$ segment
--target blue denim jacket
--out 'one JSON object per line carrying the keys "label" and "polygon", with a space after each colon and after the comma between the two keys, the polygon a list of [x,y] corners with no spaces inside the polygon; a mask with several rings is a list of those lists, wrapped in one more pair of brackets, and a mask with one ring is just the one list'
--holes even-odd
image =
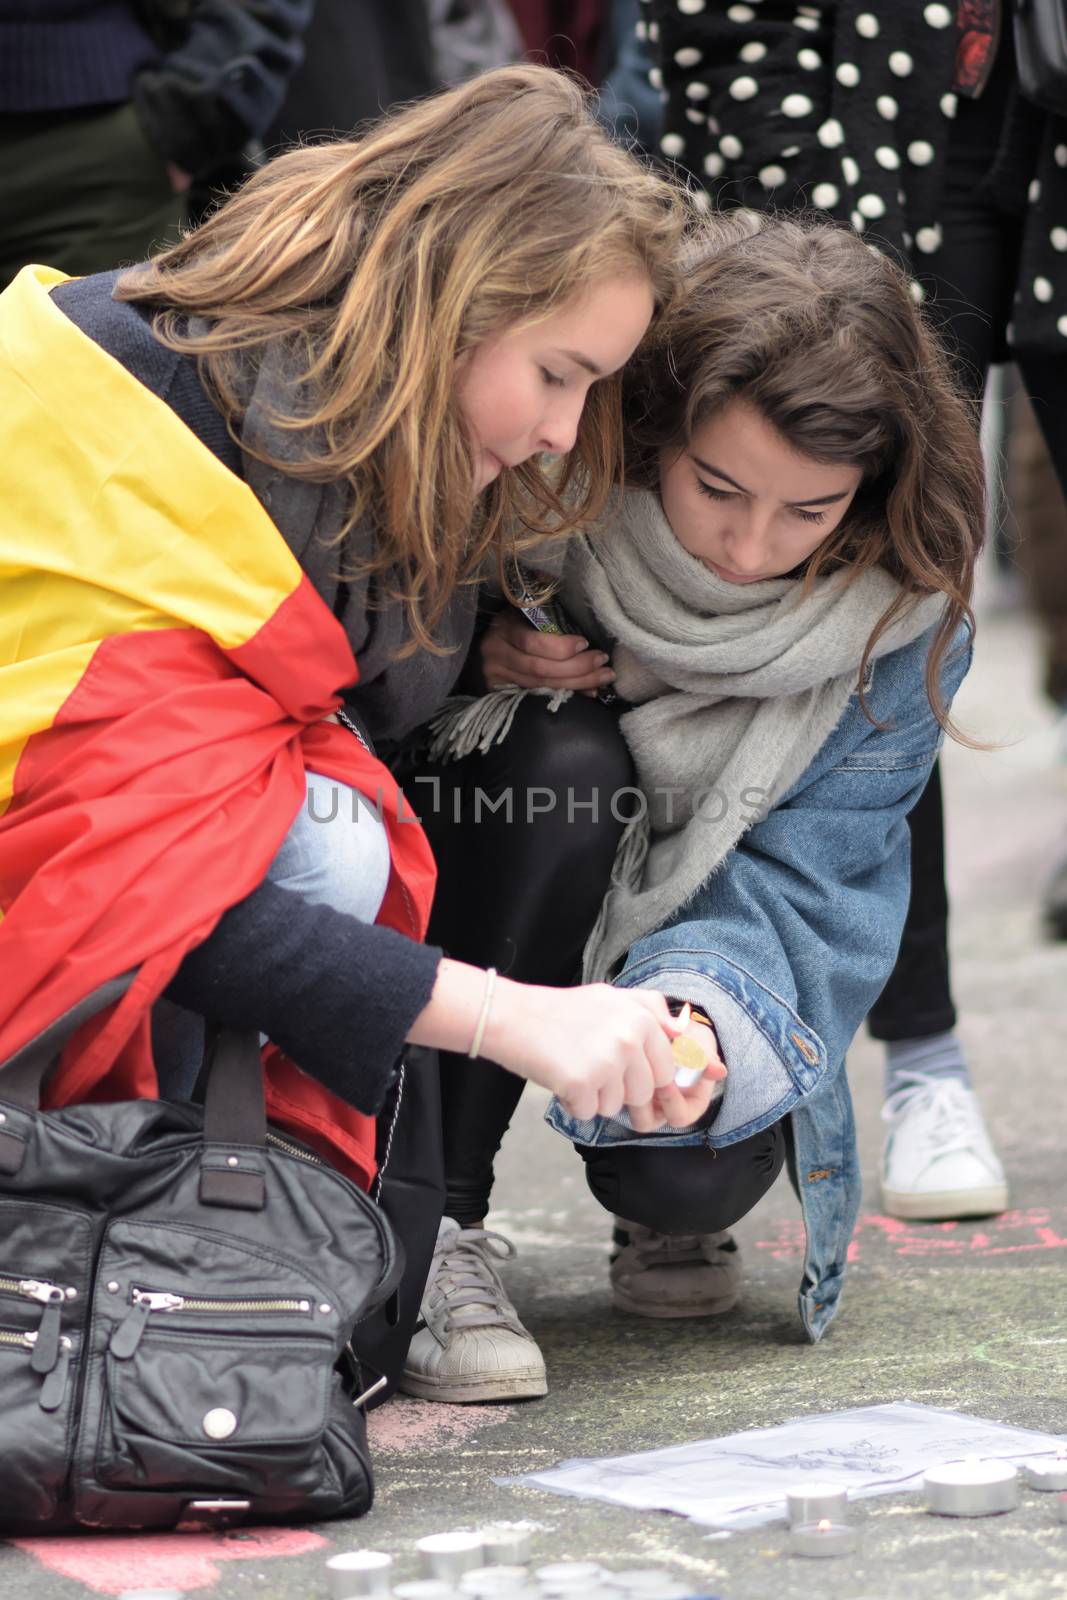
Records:
{"label": "blue denim jacket", "polygon": [[[699,1004],[713,1019],[729,1072],[719,1114],[709,1129],[636,1135],[625,1119],[575,1120],[554,1100],[545,1118],[574,1142],[587,1145],[625,1142],[725,1146],[746,1138],[789,1114],[789,1174],[801,1201],[808,1241],[798,1309],[811,1340],[819,1339],[836,1311],[860,1200],[860,1183],[851,1098],[844,1066],[847,1048],[890,974],[898,949],[910,890],[910,836],[905,818],[924,788],[943,737],[924,692],[924,674],[931,634],[876,661],[866,696],[875,727],[853,695],[839,724],[802,777],[761,820],[754,822],[725,863],[666,925],[634,944],[614,981],[618,986],[650,988]],[[942,691],[950,701],[970,664],[971,640],[962,629],[942,672]]]}

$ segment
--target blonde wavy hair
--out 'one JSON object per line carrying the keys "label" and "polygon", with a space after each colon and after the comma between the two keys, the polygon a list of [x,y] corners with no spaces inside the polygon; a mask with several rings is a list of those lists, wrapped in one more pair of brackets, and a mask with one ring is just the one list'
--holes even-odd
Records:
{"label": "blonde wavy hair", "polygon": [[609,275],[646,274],[659,309],[673,298],[685,207],[680,192],[611,140],[593,119],[586,95],[574,79],[545,67],[519,66],[494,70],[458,88],[397,110],[354,139],[293,150],[268,163],[198,229],[119,281],[116,298],[155,307],[154,332],[166,346],[197,357],[202,378],[237,438],[242,415],[241,377],[281,340],[297,361],[299,403],[274,422],[306,435],[306,452],[297,463],[266,460],[296,477],[348,485],[347,520],[338,541],[345,576],[355,576],[342,541],[357,521],[369,514],[376,532],[376,554],[357,571],[376,574],[379,595],[407,607],[410,650],[436,648],[433,631],[458,584],[475,581],[494,551],[506,584],[506,558],[533,537],[568,531],[596,515],[623,468],[619,377],[602,380],[590,391],[574,448],[560,472],[537,457],[502,475],[480,498],[475,492],[474,459],[453,399],[457,362],[488,336],[517,323],[544,318]]}

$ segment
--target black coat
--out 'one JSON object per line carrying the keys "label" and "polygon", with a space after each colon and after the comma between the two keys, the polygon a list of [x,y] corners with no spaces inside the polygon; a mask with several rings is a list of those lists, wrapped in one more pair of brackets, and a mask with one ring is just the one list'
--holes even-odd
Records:
{"label": "black coat", "polygon": [[[955,0],[823,0],[817,5],[758,0],[751,4],[725,4],[715,0],[642,0],[646,31],[659,59],[666,104],[662,152],[692,173],[718,205],[748,204],[767,209],[807,204],[824,210],[901,254],[913,273],[936,272],[943,236],[940,207],[949,129],[959,103],[952,92],[957,36]],[[1009,337],[1014,347],[1067,351],[1067,121],[1038,111],[1020,96],[1013,73],[1004,105],[1003,129],[991,179],[997,208],[1024,216],[1016,305]],[[998,48],[1011,50],[1007,34]]]}

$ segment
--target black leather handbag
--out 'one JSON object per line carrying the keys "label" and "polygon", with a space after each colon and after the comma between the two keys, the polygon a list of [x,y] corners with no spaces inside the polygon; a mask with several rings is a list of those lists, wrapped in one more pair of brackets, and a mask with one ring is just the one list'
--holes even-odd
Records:
{"label": "black leather handbag", "polygon": [[0,1069],[0,1532],[21,1534],[87,1529],[204,1528],[237,1522],[352,1517],[367,1512],[374,1494],[354,1330],[395,1294],[403,1258],[384,1214],[360,1189],[296,1142],[267,1128],[256,1035],[219,1033],[208,1061],[204,1106],[146,1100],[39,1111],[40,1086],[67,1034],[125,987],[127,980],[66,1016]]}
{"label": "black leather handbag", "polygon": [[1020,90],[1024,97],[1042,109],[1058,116],[1067,116],[1067,0],[1013,0],[1015,49]]}

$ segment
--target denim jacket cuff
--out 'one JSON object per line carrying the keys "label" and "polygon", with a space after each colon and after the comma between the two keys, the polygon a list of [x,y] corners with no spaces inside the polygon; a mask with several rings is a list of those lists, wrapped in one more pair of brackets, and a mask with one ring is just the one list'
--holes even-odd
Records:
{"label": "denim jacket cuff", "polygon": [[790,1005],[746,971],[718,953],[701,950],[673,950],[641,959],[615,979],[618,987],[652,989],[691,1000],[702,1007],[713,1021],[728,1074],[718,1115],[709,1128],[666,1129],[654,1134],[634,1134],[628,1118],[595,1118],[582,1121],[571,1117],[554,1100],[545,1115],[550,1124],[575,1142],[592,1145],[639,1142],[652,1145],[705,1144],[718,1148],[746,1139],[779,1120],[821,1083],[827,1071],[827,1052],[820,1037],[802,1021]]}

